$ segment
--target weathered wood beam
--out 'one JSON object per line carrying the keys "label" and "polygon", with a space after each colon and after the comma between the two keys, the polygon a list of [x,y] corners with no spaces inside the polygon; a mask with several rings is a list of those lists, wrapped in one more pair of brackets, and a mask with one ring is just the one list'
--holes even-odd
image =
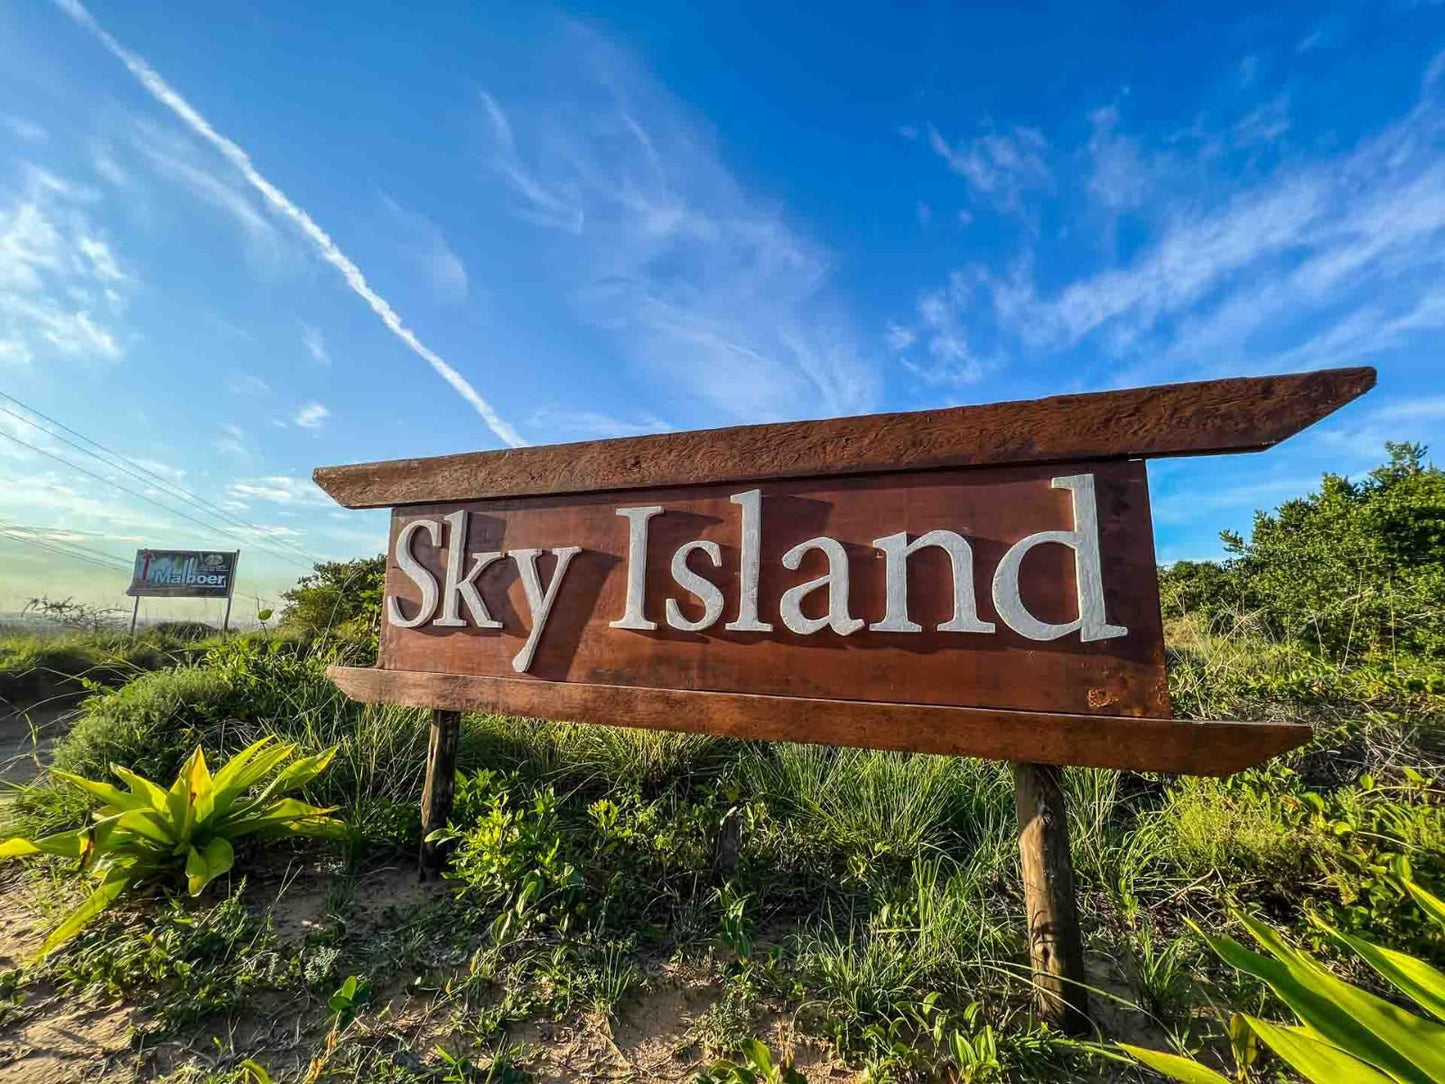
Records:
{"label": "weathered wood beam", "polygon": [[350,698],[366,702],[390,702],[450,711],[472,710],[658,730],[704,732],[745,739],[782,740],[972,756],[1025,762],[1225,776],[1309,741],[1310,726],[1294,723],[1183,720],[1039,712],[692,691],[335,666],[327,674]]}
{"label": "weathered wood beam", "polygon": [[312,477],[342,505],[354,508],[752,480],[877,473],[898,470],[1134,457],[1159,457],[1257,451],[1273,446],[1367,391],[1375,382],[1375,370],[1365,367],[1251,378],[1237,378],[915,412],[759,425],[319,468]]}

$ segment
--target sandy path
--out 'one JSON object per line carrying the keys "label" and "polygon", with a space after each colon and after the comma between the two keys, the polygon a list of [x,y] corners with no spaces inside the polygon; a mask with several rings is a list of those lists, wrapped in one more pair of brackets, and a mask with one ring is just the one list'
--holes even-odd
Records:
{"label": "sandy path", "polygon": [[55,742],[68,728],[74,716],[77,702],[82,694],[68,692],[51,695],[33,703],[14,705],[0,701],[0,783],[25,784],[36,777]]}

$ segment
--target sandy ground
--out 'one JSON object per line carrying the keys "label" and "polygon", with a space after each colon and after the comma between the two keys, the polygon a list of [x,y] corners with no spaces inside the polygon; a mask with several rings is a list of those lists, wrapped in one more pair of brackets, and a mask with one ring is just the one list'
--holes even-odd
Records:
{"label": "sandy ground", "polygon": [[66,731],[80,694],[62,693],[48,696],[30,704],[12,705],[0,699],[0,783],[25,784],[38,774],[57,738]]}
{"label": "sandy ground", "polygon": [[[191,1034],[145,1052],[133,1049],[132,1029],[146,1023],[143,1013],[126,1004],[91,1004],[41,989],[9,1020],[0,1015],[0,1084],[67,1084],[84,1081],[130,1083],[158,1079],[187,1063],[200,1067],[236,1064],[237,1053],[257,1058],[277,1080],[298,1080],[323,1047],[330,1020],[314,1003],[308,1011],[284,994],[272,1005],[212,1020]],[[661,967],[614,1021],[586,1013],[561,1022],[535,1021],[513,1028],[510,1038],[531,1052],[525,1064],[541,1084],[577,1081],[685,1084],[704,1066],[703,1054],[687,1037],[695,1018],[713,1003],[718,992],[702,977]],[[451,1025],[432,1012],[426,1000],[398,990],[382,997],[347,1029],[352,1037],[408,1048],[403,1060],[418,1060],[439,1046],[457,1048]],[[313,871],[280,871],[255,887],[259,898],[273,898],[282,880],[290,882],[273,910],[277,931],[286,940],[296,944],[324,917],[326,879]],[[23,879],[12,872],[0,882],[0,970],[19,966],[37,950],[45,932]],[[446,887],[419,884],[411,870],[380,870],[361,879],[353,921],[362,933]],[[789,1054],[810,1081],[851,1082],[858,1076],[834,1061],[822,1045],[795,1032],[789,1014],[763,1012],[756,1032],[778,1055]]]}

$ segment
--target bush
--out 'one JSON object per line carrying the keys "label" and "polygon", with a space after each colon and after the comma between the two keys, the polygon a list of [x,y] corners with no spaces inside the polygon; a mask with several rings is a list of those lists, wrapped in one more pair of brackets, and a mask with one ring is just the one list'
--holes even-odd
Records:
{"label": "bush", "polygon": [[204,645],[191,644],[160,630],[150,630],[135,638],[112,632],[65,633],[43,636],[32,634],[8,635],[0,639],[0,700],[16,701],[35,698],[54,691],[77,690],[91,686],[120,684],[145,671],[158,669],[197,655]]}
{"label": "bush", "polygon": [[79,775],[96,777],[108,774],[111,764],[118,763],[149,778],[172,777],[190,748],[202,743],[215,758],[222,743],[215,740],[225,721],[243,708],[242,697],[230,675],[211,667],[191,665],[143,674],[119,689],[88,698],[69,734],[56,745],[53,761],[56,768]]}
{"label": "bush", "polygon": [[285,603],[280,620],[282,629],[308,641],[325,643],[350,659],[360,663],[374,659],[377,655],[386,564],[385,556],[320,563],[293,588],[283,593]]}
{"label": "bush", "polygon": [[1222,565],[1211,562],[1181,562],[1161,574],[1162,596],[1171,607],[1190,607],[1212,618],[1257,611],[1275,639],[1301,642],[1333,659],[1418,655],[1445,660],[1445,471],[1424,462],[1425,448],[1417,444],[1389,443],[1390,461],[1357,483],[1337,475],[1326,475],[1318,492],[1283,503],[1274,513],[1257,512],[1250,538],[1227,532],[1221,535],[1232,557]]}

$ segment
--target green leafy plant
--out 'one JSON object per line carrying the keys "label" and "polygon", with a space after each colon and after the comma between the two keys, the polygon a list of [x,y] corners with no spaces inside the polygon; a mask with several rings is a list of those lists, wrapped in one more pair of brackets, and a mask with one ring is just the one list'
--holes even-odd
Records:
{"label": "green leafy plant", "polygon": [[187,760],[168,790],[117,764],[111,768],[127,789],[56,770],[51,775],[101,801],[89,826],[36,839],[17,837],[0,842],[0,859],[45,854],[80,860],[80,870],[98,879],[99,885],[48,937],[40,952],[42,958],[71,939],[131,887],[144,881],[183,871],[190,896],[198,895],[209,882],[229,870],[234,862],[234,842],[245,837],[274,838],[298,835],[336,837],[345,832],[344,823],[327,815],[334,811],[284,796],[306,785],[328,767],[336,749],[293,760],[298,746],[265,739],[252,743],[212,775],[198,746]]}
{"label": "green leafy plant", "polygon": [[370,980],[353,974],[346,978],[342,984],[328,999],[328,1008],[337,1015],[339,1023],[349,1022],[355,1016],[356,1012],[370,1000],[372,993],[372,984]]}
{"label": "green leafy plant", "polygon": [[[1245,915],[1240,920],[1270,955],[1255,953],[1228,937],[1205,937],[1213,949],[1231,966],[1265,983],[1298,1016],[1300,1026],[1284,1026],[1236,1013],[1231,1024],[1231,1041],[1236,1051],[1249,1045],[1239,1038],[1247,1030],[1306,1079],[1323,1084],[1348,1081],[1364,1084],[1445,1084],[1445,1025],[1412,1013],[1334,975],[1315,958],[1289,944],[1271,926]],[[1445,974],[1419,959],[1340,932],[1314,915],[1313,922],[1376,971],[1383,979],[1437,1020],[1445,1023]],[[1191,1059],[1120,1043],[1120,1048],[1155,1070],[1187,1084],[1227,1084],[1229,1079]],[[1445,929],[1445,903],[1403,876],[1397,884]]]}
{"label": "green leafy plant", "polygon": [[720,1060],[696,1077],[695,1084],[807,1084],[805,1076],[791,1066],[788,1061],[775,1064],[771,1050],[760,1040],[751,1037],[741,1044],[742,1061]]}

